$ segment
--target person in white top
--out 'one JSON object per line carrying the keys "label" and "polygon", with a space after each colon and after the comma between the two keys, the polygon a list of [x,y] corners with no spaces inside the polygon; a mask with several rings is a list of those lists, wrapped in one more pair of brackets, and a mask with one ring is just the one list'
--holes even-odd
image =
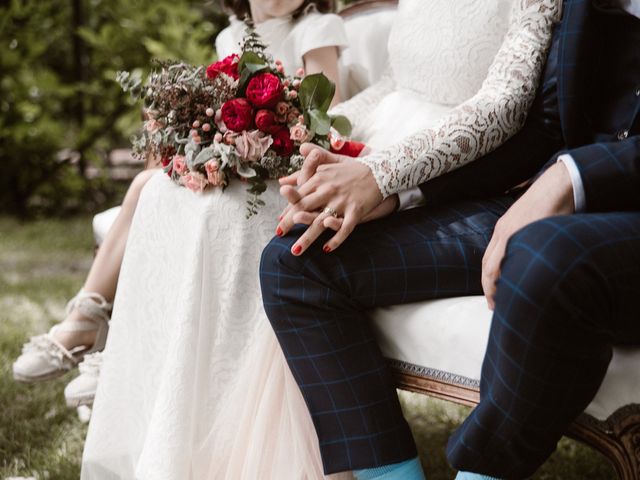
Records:
{"label": "person in white top", "polygon": [[[23,352],[13,365],[14,378],[20,382],[34,383],[56,378],[73,369],[86,358],[92,368],[81,368],[81,375],[72,381],[64,391],[69,407],[92,403],[96,388],[100,362],[100,354],[106,342],[111,311],[129,230],[141,191],[157,169],[152,168],[137,175],[129,188],[117,217],[98,251],[82,290],[68,303],[66,318],[47,333],[32,338],[23,348]],[[239,51],[245,28],[244,23],[238,19],[250,14],[261,37],[269,47],[269,52],[283,63],[286,73],[292,75],[300,68],[309,73],[322,72],[336,84],[336,93],[333,99],[333,105],[340,101],[338,62],[341,49],[347,46],[347,38],[342,19],[338,15],[325,13],[331,9],[331,1],[292,0],[277,2],[269,1],[228,0],[224,3],[231,13],[230,25],[216,37],[216,48],[219,59]]]}
{"label": "person in white top", "polygon": [[[176,184],[160,172],[143,189],[133,219],[122,264],[112,318],[83,457],[82,479],[172,479],[239,478],[211,471],[212,452],[207,443],[226,434],[215,427],[229,412],[223,405],[227,392],[236,381],[237,371],[250,362],[261,342],[256,334],[269,328],[261,304],[258,268],[261,249],[273,234],[276,215],[284,206],[274,179],[261,197],[265,203],[252,218],[246,219],[246,183],[232,182],[225,190],[213,189],[198,195]],[[346,46],[346,34],[340,17],[327,13],[330,1],[290,0],[252,0],[226,2],[234,15],[229,26],[216,41],[219,57],[238,52],[244,29],[238,19],[249,13],[274,60],[281,60],[287,71],[304,68],[307,73],[322,72],[335,82],[338,77],[337,62],[342,48]],[[301,440],[286,451],[286,464],[296,478],[316,477],[321,470],[318,454],[316,464],[296,465],[289,456],[313,443]]]}
{"label": "person in white top", "polygon": [[[302,1],[267,2],[253,1],[240,1],[228,0],[225,5],[235,13],[230,18],[230,25],[216,37],[216,50],[220,58],[240,51],[240,46],[246,27],[241,19],[249,13],[249,4],[251,8],[251,17],[256,25],[256,30],[265,43],[270,46],[269,50],[273,57],[281,61],[287,74],[292,75],[301,68],[307,73],[322,72],[336,84],[336,92],[331,105],[339,104],[342,98],[338,72],[339,51],[347,46],[348,42],[342,18],[337,15],[328,13],[332,2],[325,0],[320,2]],[[293,5],[299,5],[292,13],[291,9]],[[277,9],[271,5],[277,5]]]}

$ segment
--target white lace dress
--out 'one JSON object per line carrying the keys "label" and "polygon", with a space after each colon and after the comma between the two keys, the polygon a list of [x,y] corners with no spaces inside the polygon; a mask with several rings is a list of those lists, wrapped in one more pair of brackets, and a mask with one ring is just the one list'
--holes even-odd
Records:
{"label": "white lace dress", "polygon": [[[241,185],[199,196],[174,185],[159,174],[144,188],[131,230],[116,296],[112,326],[83,460],[83,479],[314,479],[323,477],[318,447],[309,414],[261,308],[258,267],[261,250],[269,240],[282,204],[274,188],[265,193],[267,207],[250,221],[243,220],[245,194]],[[381,82],[338,108],[356,122],[355,137],[373,148],[372,154],[359,160],[370,166],[384,196],[400,191],[478,158],[512,136],[522,124],[535,91],[554,23],[559,19],[559,0],[402,0],[389,42],[390,69]]]}

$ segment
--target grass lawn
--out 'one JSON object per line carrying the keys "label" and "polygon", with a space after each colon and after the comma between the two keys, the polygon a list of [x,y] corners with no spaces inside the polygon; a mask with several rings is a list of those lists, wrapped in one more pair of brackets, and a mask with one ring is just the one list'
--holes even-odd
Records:
{"label": "grass lawn", "polygon": [[[63,397],[64,386],[75,374],[71,373],[56,381],[34,386],[17,385],[11,378],[11,363],[19,353],[22,343],[31,335],[44,332],[64,314],[65,303],[81,286],[92,259],[93,243],[90,228],[90,218],[84,217],[67,220],[47,220],[24,223],[0,216],[0,480],[13,476],[31,476],[39,479],[74,480],[79,478],[81,451],[87,427],[78,421],[75,411],[66,408]],[[470,410],[449,403],[414,394],[402,393],[402,403],[415,435],[430,480],[452,479],[456,474],[448,466],[443,452],[447,438]],[[614,472],[605,459],[587,448],[571,440],[563,439],[557,451],[546,463],[534,478],[541,480],[606,480],[614,478]]]}

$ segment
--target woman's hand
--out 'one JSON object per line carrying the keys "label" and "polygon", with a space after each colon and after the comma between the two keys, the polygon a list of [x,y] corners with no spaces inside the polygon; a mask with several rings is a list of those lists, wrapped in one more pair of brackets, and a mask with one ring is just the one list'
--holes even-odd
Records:
{"label": "woman's hand", "polygon": [[[301,171],[294,175],[281,180],[281,194],[291,203],[283,213],[276,232],[279,236],[286,235],[296,222],[311,225],[292,247],[292,254],[300,255],[328,228],[338,231],[324,246],[324,251],[328,252],[337,249],[351,233],[357,224],[391,213],[397,207],[397,197],[392,196],[385,203],[371,171],[367,166],[350,158],[333,154],[313,145],[304,144],[301,148],[301,152],[306,158]],[[335,212],[336,218],[330,213]],[[299,185],[297,190],[293,185]]]}

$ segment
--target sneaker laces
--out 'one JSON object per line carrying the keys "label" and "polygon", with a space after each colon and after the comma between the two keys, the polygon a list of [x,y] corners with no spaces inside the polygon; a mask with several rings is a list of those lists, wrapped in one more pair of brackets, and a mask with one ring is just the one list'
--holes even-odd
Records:
{"label": "sneaker laces", "polygon": [[76,360],[74,358],[72,353],[68,350],[59,342],[53,336],[50,331],[49,333],[39,335],[30,338],[29,342],[24,345],[22,349],[23,354],[36,353],[43,354],[55,361],[61,367],[65,365],[65,360],[75,364]]}

